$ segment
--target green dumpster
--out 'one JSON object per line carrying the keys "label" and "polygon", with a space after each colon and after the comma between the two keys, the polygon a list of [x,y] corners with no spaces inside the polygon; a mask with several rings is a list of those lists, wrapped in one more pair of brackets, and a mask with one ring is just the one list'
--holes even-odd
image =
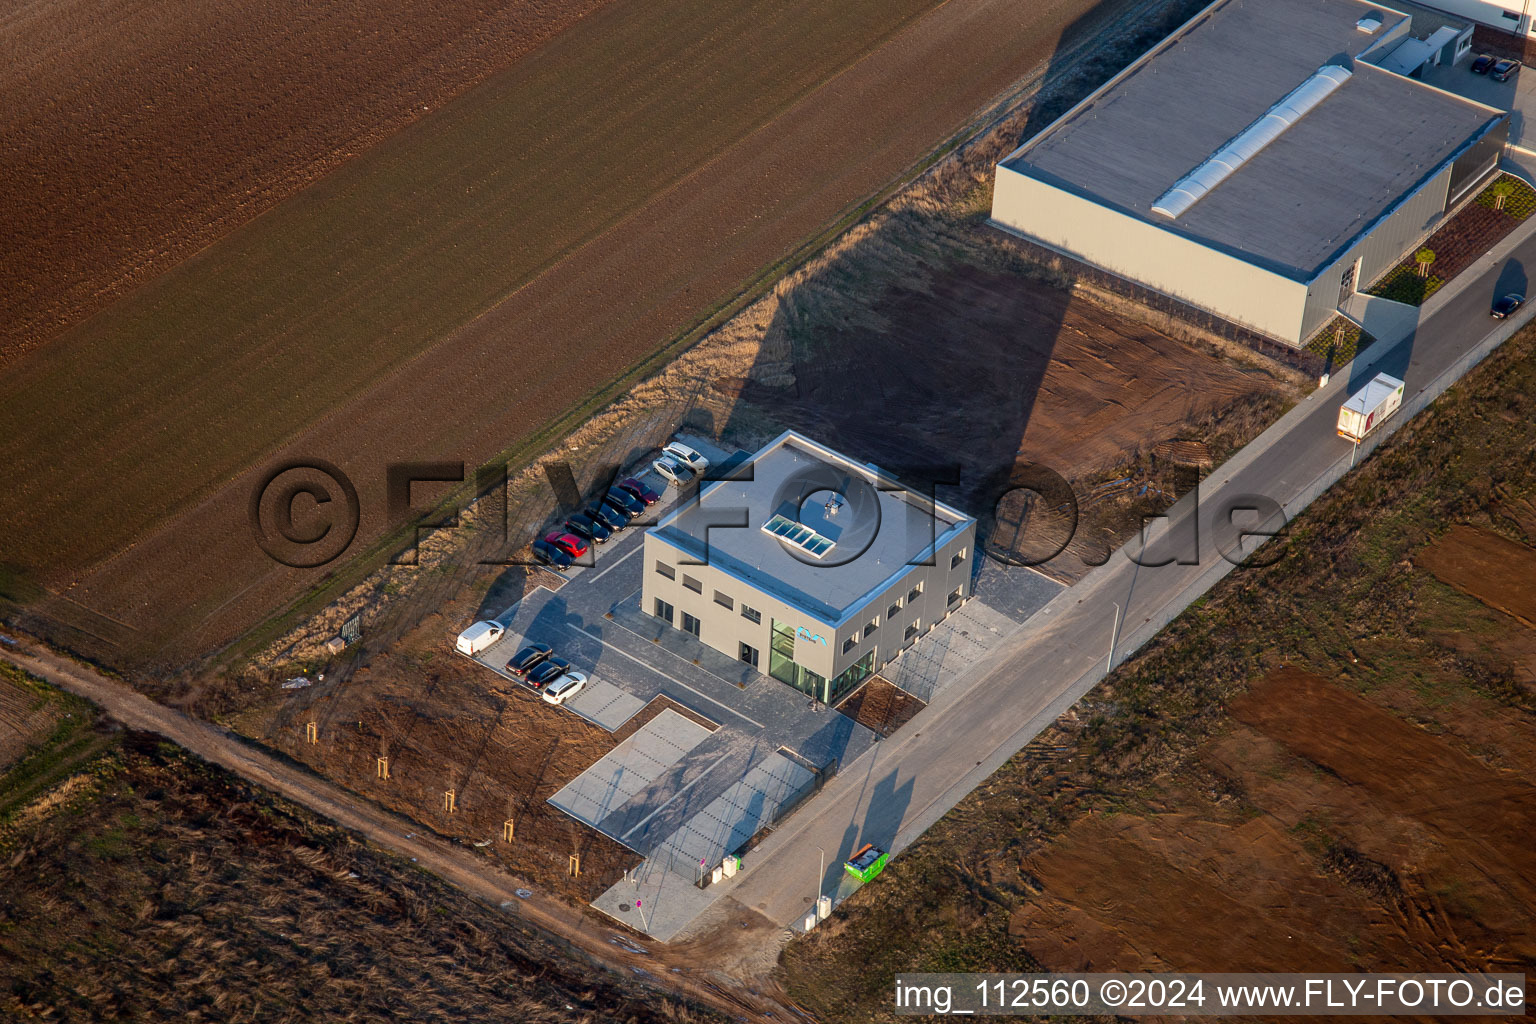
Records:
{"label": "green dumpster", "polygon": [[852,855],[845,863],[845,870],[861,882],[867,883],[879,875],[889,859],[888,853],[870,844],[866,844]]}

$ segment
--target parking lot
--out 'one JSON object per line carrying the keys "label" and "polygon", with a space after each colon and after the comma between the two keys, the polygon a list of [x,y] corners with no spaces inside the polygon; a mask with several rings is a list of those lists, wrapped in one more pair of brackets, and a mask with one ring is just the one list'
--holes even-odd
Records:
{"label": "parking lot", "polygon": [[[679,498],[678,491],[649,474],[645,479],[664,499],[570,570],[547,570],[548,582],[496,617],[507,628],[499,641],[474,657],[480,664],[510,680],[506,661],[529,641],[545,643],[589,678],[585,689],[568,699],[565,708],[612,733],[661,696],[713,724],[711,729],[670,710],[662,712],[552,797],[549,803],[647,858],[641,868],[593,904],[636,925],[635,902],[649,892],[644,930],[663,939],[674,933],[716,895],[694,883],[806,798],[821,778],[854,761],[876,741],[873,733],[858,723],[641,612],[643,530]],[[1054,595],[1061,585],[1035,572],[985,561],[977,573],[976,596],[926,633],[882,674],[925,701]],[[706,450],[712,460],[728,459],[728,452]]]}

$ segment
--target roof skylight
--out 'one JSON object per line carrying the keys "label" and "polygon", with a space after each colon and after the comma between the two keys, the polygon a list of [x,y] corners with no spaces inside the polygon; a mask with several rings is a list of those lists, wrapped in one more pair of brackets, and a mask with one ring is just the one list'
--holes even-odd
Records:
{"label": "roof skylight", "polygon": [[823,557],[835,546],[835,542],[800,523],[795,522],[780,514],[776,514],[762,526],[762,530],[819,558]]}

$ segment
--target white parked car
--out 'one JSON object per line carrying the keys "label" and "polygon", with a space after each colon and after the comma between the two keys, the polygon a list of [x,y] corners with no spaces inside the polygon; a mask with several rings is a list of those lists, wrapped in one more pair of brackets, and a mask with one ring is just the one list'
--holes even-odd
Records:
{"label": "white parked car", "polygon": [[663,455],[652,463],[653,470],[660,476],[671,483],[680,487],[692,481],[695,475],[688,465],[669,455]]}
{"label": "white parked car", "polygon": [[668,456],[686,465],[696,474],[700,474],[709,467],[710,463],[708,459],[696,450],[678,441],[672,441],[661,450],[664,458]]}
{"label": "white parked car", "polygon": [[569,671],[554,682],[549,684],[541,690],[543,700],[553,705],[560,705],[583,689],[587,681],[586,675],[576,671]]}
{"label": "white parked car", "polygon": [[457,637],[457,650],[461,653],[472,656],[484,651],[499,641],[505,630],[504,626],[494,621],[480,621],[469,627]]}

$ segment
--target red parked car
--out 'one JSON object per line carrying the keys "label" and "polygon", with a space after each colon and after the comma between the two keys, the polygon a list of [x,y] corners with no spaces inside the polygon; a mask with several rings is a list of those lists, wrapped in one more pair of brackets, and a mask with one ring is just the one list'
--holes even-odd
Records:
{"label": "red parked car", "polygon": [[662,496],[635,478],[626,478],[618,483],[618,487],[641,501],[647,506],[654,505]]}
{"label": "red parked car", "polygon": [[543,541],[565,552],[574,558],[579,558],[587,554],[589,547],[588,543],[574,534],[566,532],[556,531],[544,536]]}

